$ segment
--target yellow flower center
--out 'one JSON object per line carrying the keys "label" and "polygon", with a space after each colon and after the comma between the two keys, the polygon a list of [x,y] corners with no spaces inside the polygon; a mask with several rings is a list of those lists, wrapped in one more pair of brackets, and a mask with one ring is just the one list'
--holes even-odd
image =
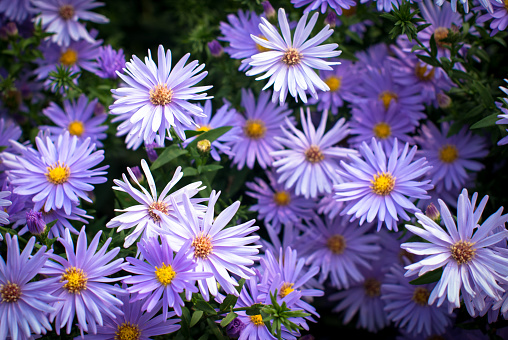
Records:
{"label": "yellow flower center", "polygon": [[507,11],[508,11],[508,0],[504,0],[504,6]]}
{"label": "yellow flower center", "polygon": [[204,125],[200,127],[195,130],[198,131],[207,132],[211,130],[211,129],[210,125]]}
{"label": "yellow flower center", "polygon": [[385,139],[391,136],[391,129],[390,125],[385,122],[378,122],[380,123],[375,124],[373,128],[374,135],[378,138],[381,139]]}
{"label": "yellow flower center", "polygon": [[72,135],[80,136],[83,134],[84,130],[84,125],[82,122],[78,121],[72,121],[68,126],[69,133]]}
{"label": "yellow flower center", "polygon": [[458,158],[459,156],[458,151],[455,145],[447,144],[439,149],[439,154],[438,156],[441,161],[445,163],[451,163],[455,162]]}
{"label": "yellow flower center", "polygon": [[291,47],[287,49],[282,59],[282,62],[289,66],[293,66],[299,64],[303,56],[299,53],[297,49]]}
{"label": "yellow flower center", "polygon": [[211,240],[211,238],[209,235],[205,236],[204,235],[200,235],[194,239],[191,245],[192,246],[194,247],[194,256],[198,258],[205,259],[207,259],[210,254],[212,253],[213,247]]}
{"label": "yellow flower center", "polygon": [[379,94],[378,98],[383,104],[386,111],[389,107],[392,101],[397,101],[398,99],[398,95],[390,91],[383,91],[383,92]]}
{"label": "yellow flower center", "polygon": [[450,43],[444,42],[442,40],[447,38],[449,33],[449,32],[448,28],[444,27],[438,27],[434,32],[434,37],[435,41],[438,46],[451,45]]}
{"label": "yellow flower center", "polygon": [[69,48],[64,52],[61,55],[59,60],[61,64],[67,67],[72,66],[76,63],[78,59],[78,55],[77,51],[74,50]]}
{"label": "yellow flower center", "polygon": [[417,287],[414,291],[412,299],[416,304],[423,306],[427,306],[430,293],[426,288],[422,287]]}
{"label": "yellow flower center", "polygon": [[60,17],[64,19],[64,20],[68,20],[72,18],[74,15],[75,11],[73,6],[69,4],[65,4],[67,5],[62,5],[59,9],[59,13]]}
{"label": "yellow flower center", "polygon": [[172,282],[176,275],[176,272],[173,270],[171,265],[168,266],[167,267],[163,261],[161,268],[155,267],[155,274],[159,282],[164,286],[166,286]]}
{"label": "yellow flower center", "polygon": [[47,167],[47,173],[45,174],[48,181],[54,184],[62,184],[68,181],[68,180],[70,176],[70,170],[68,166],[64,164],[61,164],[59,161],[53,165],[49,167]]}
{"label": "yellow flower center", "polygon": [[294,284],[292,283],[288,283],[284,282],[280,289],[279,295],[282,299],[283,298],[295,290],[293,288]]}
{"label": "yellow flower center", "polygon": [[367,296],[371,297],[375,297],[380,296],[381,290],[381,284],[378,280],[371,278],[369,278],[365,280],[364,284],[364,288]]}
{"label": "yellow flower center", "polygon": [[[259,52],[266,52],[272,50],[268,48],[267,48],[256,43],[256,47]],[[258,35],[258,37],[266,41],[268,41],[268,39],[262,35]]]}
{"label": "yellow flower center", "polygon": [[324,81],[328,87],[329,87],[331,92],[334,92],[340,89],[342,77],[331,76]]}
{"label": "yellow flower center", "polygon": [[0,301],[3,303],[17,302],[21,295],[21,291],[20,287],[16,283],[12,283],[8,280],[6,285],[0,285],[0,296],[1,300]]}
{"label": "yellow flower center", "polygon": [[65,271],[60,280],[60,282],[68,281],[62,286],[70,293],[76,294],[80,294],[82,290],[86,290],[87,277],[83,270],[75,267],[68,267]]}
{"label": "yellow flower center", "polygon": [[164,106],[170,103],[171,103],[173,95],[173,91],[167,87],[167,84],[159,84],[149,91],[150,98],[149,96],[150,101],[153,105],[160,106]]}
{"label": "yellow flower center", "polygon": [[343,253],[346,247],[346,243],[345,238],[341,235],[337,234],[335,235],[334,235],[329,238],[328,239],[326,244],[329,250],[333,253],[338,255]]}
{"label": "yellow flower center", "polygon": [[308,162],[313,163],[317,163],[323,161],[325,157],[318,146],[314,145],[311,145],[305,152],[305,157]]}
{"label": "yellow flower center", "polygon": [[158,201],[150,204],[148,209],[148,213],[150,217],[154,222],[159,223],[161,219],[154,211],[156,210],[166,215],[168,214],[168,209],[169,205],[168,204],[161,201]]}
{"label": "yellow flower center", "polygon": [[140,338],[141,333],[137,324],[132,324],[129,322],[125,322],[121,325],[118,325],[118,328],[115,334],[114,340],[139,340]]}
{"label": "yellow flower center", "polygon": [[263,326],[264,324],[262,318],[262,317],[259,313],[258,315],[254,315],[250,316],[249,317],[252,323],[256,326]]}
{"label": "yellow flower center", "polygon": [[389,173],[382,172],[381,174],[378,172],[371,181],[372,185],[371,188],[374,193],[381,196],[385,196],[391,193],[394,188],[395,184],[395,178]]}
{"label": "yellow flower center", "polygon": [[243,128],[243,130],[246,136],[252,139],[259,139],[265,136],[266,131],[266,127],[263,121],[256,119],[252,119],[254,120],[248,119],[250,120],[247,120],[245,125]]}
{"label": "yellow flower center", "polygon": [[435,75],[435,69],[431,67],[430,72],[427,68],[428,65],[423,63],[418,62],[415,67],[415,74],[420,80],[425,81],[429,81],[433,79]]}
{"label": "yellow flower center", "polygon": [[474,243],[462,240],[457,242],[450,247],[452,257],[459,265],[464,264],[470,261],[474,258],[476,251],[477,250],[473,247]]}
{"label": "yellow flower center", "polygon": [[275,203],[279,206],[286,206],[290,203],[291,199],[290,194],[286,191],[278,191],[274,193],[273,198]]}

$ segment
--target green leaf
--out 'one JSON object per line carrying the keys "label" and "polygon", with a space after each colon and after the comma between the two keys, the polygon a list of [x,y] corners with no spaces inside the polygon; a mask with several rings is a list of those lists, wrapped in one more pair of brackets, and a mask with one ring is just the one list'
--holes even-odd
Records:
{"label": "green leaf", "polygon": [[432,66],[439,67],[439,62],[435,59],[428,56],[417,54],[416,56],[422,61]]}
{"label": "green leaf", "polygon": [[255,304],[251,306],[246,310],[246,314],[251,316],[254,315],[259,315],[261,313],[261,309],[262,305],[260,304]]}
{"label": "green leaf", "polygon": [[199,172],[210,172],[219,170],[223,168],[223,166],[219,164],[210,164],[208,165],[207,165],[199,167]]}
{"label": "green leaf", "polygon": [[442,268],[439,268],[432,271],[428,272],[414,280],[413,280],[408,283],[415,285],[419,285],[431,283],[439,281],[441,277],[443,272]]}
{"label": "green leaf", "polygon": [[220,305],[220,310],[222,311],[226,311],[228,310],[230,306],[234,306],[236,303],[238,299],[238,297],[231,294],[228,294],[224,300]]}
{"label": "green leaf", "polygon": [[188,153],[188,151],[186,150],[178,149],[180,148],[176,145],[172,145],[164,150],[155,161],[151,166],[150,168],[152,171],[166,164],[176,158]]}
{"label": "green leaf", "polygon": [[194,148],[197,146],[197,142],[201,140],[207,139],[211,142],[215,141],[218,138],[233,128],[231,126],[227,126],[225,127],[221,127],[207,131],[207,132],[201,134],[194,139],[185,149]]}
{"label": "green leaf", "polygon": [[476,123],[472,126],[471,125],[471,129],[476,129],[488,127],[493,126],[495,126],[497,121],[499,120],[498,115],[498,113],[494,113],[496,114],[492,114],[482,119]]}
{"label": "green leaf", "polygon": [[203,314],[203,311],[199,310],[198,310],[194,312],[191,319],[190,324],[189,326],[192,327],[200,320]]}
{"label": "green leaf", "polygon": [[203,133],[203,131],[189,130],[184,130],[186,138],[190,138],[198,135]]}
{"label": "green leaf", "polygon": [[235,314],[237,313],[232,312],[228,313],[226,317],[220,322],[221,327],[225,327],[231,322],[239,315]]}
{"label": "green leaf", "polygon": [[246,279],[242,278],[238,281],[238,286],[234,288],[239,292],[237,293],[241,293],[241,291],[246,281]]}
{"label": "green leaf", "polygon": [[182,170],[183,174],[183,177],[191,176],[195,176],[199,174],[197,169],[191,167],[187,167]]}
{"label": "green leaf", "polygon": [[229,338],[224,336],[221,332],[218,326],[212,320],[208,318],[207,320],[208,326],[208,330],[211,330],[214,335],[215,335],[216,339],[229,339]]}
{"label": "green leaf", "polygon": [[203,300],[200,300],[195,303],[195,307],[199,310],[206,312],[207,314],[216,315],[217,313],[213,307],[207,302]]}
{"label": "green leaf", "polygon": [[201,337],[198,338],[198,340],[207,340],[209,336],[208,333],[204,333]]}

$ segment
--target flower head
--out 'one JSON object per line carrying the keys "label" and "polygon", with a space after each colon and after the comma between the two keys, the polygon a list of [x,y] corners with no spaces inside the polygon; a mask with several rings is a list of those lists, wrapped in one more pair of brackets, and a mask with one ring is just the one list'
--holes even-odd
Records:
{"label": "flower head", "polygon": [[97,60],[97,71],[96,73],[99,77],[104,78],[116,79],[118,77],[117,72],[121,72],[125,66],[125,57],[122,49],[114,50],[110,44],[106,46],[101,46],[98,53]]}
{"label": "flower head", "polygon": [[356,6],[356,1],[352,0],[291,0],[295,7],[295,8],[299,8],[305,6],[307,6],[304,11],[305,13],[316,10],[320,10],[324,14],[329,6],[331,8],[339,15],[343,15],[343,9],[349,10],[352,7]]}
{"label": "flower head", "polygon": [[16,22],[21,23],[28,17],[33,10],[31,3],[31,0],[16,0],[12,1],[8,0],[0,0],[0,12],[7,18]]}

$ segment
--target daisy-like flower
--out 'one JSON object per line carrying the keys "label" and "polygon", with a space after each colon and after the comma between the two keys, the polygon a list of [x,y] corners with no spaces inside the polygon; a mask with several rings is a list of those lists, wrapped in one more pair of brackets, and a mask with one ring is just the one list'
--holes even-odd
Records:
{"label": "daisy-like flower", "polygon": [[50,252],[46,253],[46,246],[42,246],[33,256],[32,252],[35,244],[35,236],[30,239],[21,253],[19,247],[17,235],[11,238],[10,234],[6,233],[7,256],[6,261],[0,256],[0,316],[2,320],[0,324],[0,339],[7,339],[28,339],[34,334],[46,334],[46,331],[53,329],[48,319],[48,314],[56,311],[50,304],[58,299],[51,294],[55,286],[55,279],[44,279],[36,281],[31,281],[41,270],[48,258]]}
{"label": "daisy-like flower", "polygon": [[284,188],[288,190],[294,187],[296,195],[302,195],[307,198],[317,198],[318,194],[331,193],[333,184],[339,182],[335,170],[338,166],[340,160],[348,156],[357,154],[356,150],[334,146],[349,135],[349,127],[344,118],[339,119],[331,129],[325,133],[328,111],[323,111],[320,124],[316,130],[312,122],[309,108],[307,108],[307,117],[305,117],[303,109],[301,109],[301,120],[303,131],[298,130],[290,121],[285,120],[290,132],[283,127],[281,128],[285,136],[274,138],[287,149],[275,151],[270,154],[275,160],[272,165],[280,176],[277,182],[284,183]]}
{"label": "daisy-like flower", "polygon": [[127,289],[131,294],[136,294],[130,301],[143,300],[142,310],[149,312],[160,309],[160,302],[162,299],[162,312],[165,319],[171,315],[170,308],[174,310],[178,316],[182,315],[181,307],[185,305],[179,294],[185,291],[187,296],[190,297],[192,293],[198,293],[195,281],[209,278],[213,276],[211,272],[195,272],[194,270],[196,265],[190,256],[188,256],[191,249],[189,240],[175,255],[166,237],[162,237],[162,245],[157,238],[152,238],[138,242],[138,249],[141,255],[144,260],[128,257],[126,260],[132,265],[124,268],[124,270],[136,274],[123,280],[124,283],[134,284]]}
{"label": "daisy-like flower", "polygon": [[[498,118],[501,118],[495,123],[497,124],[504,125],[508,125],[508,110],[506,107],[508,107],[508,98],[503,98],[501,104],[500,102],[496,102],[497,107],[501,110],[502,114],[498,115]],[[508,136],[506,136],[499,140],[497,144],[500,145],[504,145],[508,144]],[[508,94],[508,89],[504,87],[500,86],[500,90],[504,92],[507,96]],[[506,80],[504,81],[508,83],[508,79],[504,79]],[[503,106],[504,104],[505,106],[504,108]]]}
{"label": "daisy-like flower", "polygon": [[[126,175],[122,174],[123,181],[115,179],[114,182],[117,186],[112,189],[127,193],[139,204],[123,209],[117,209],[115,210],[122,213],[109,221],[105,226],[109,228],[118,228],[117,232],[127,229],[135,228],[133,232],[125,238],[124,247],[128,248],[143,234],[143,238],[147,239],[151,237],[155,237],[159,235],[163,228],[167,228],[169,219],[175,220],[176,216],[174,211],[175,207],[170,199],[172,196],[180,206],[184,192],[189,198],[195,196],[200,190],[204,189],[199,182],[192,183],[170,194],[168,193],[178,182],[184,175],[181,171],[181,167],[177,168],[172,178],[165,187],[162,192],[158,196],[156,185],[150,170],[146,161],[143,158],[141,165],[150,189],[150,193],[140,184],[136,176],[130,168],[126,168],[132,181],[141,189],[141,191],[132,186]],[[202,199],[192,199],[191,201],[194,206],[204,200]],[[199,208],[198,211],[203,210]]]}
{"label": "daisy-like flower", "polygon": [[4,225],[9,224],[9,215],[4,209],[12,204],[12,202],[6,199],[5,198],[11,195],[11,191],[0,191],[0,224]]}
{"label": "daisy-like flower", "polygon": [[343,9],[347,10],[357,5],[355,0],[291,0],[291,3],[294,4],[295,8],[299,8],[305,6],[307,6],[304,11],[305,13],[316,10],[320,10],[324,14],[329,7],[336,11],[338,15],[343,15]]}
{"label": "daisy-like flower", "polygon": [[[103,321],[103,326],[97,326],[97,335],[85,335],[84,340],[149,340],[155,336],[169,334],[174,332],[180,329],[180,325],[175,324],[181,319],[167,319],[175,313],[171,313],[167,316],[159,315],[155,316],[159,310],[154,310],[151,312],[142,312],[142,305],[145,301],[131,301],[132,296],[128,294],[121,294],[116,297],[124,304],[120,307],[121,313],[115,314],[115,318],[105,315]],[[124,285],[121,289],[125,290],[128,288]],[[81,337],[76,337],[75,340],[83,339]]]}
{"label": "daisy-like flower", "polygon": [[7,18],[16,22],[21,23],[29,16],[31,11],[33,10],[31,4],[31,0],[0,0],[0,12]]}
{"label": "daisy-like flower", "polygon": [[443,334],[447,328],[451,326],[451,321],[452,315],[445,306],[438,307],[433,305],[429,305],[428,300],[431,292],[436,284],[413,285],[409,283],[410,280],[404,276],[404,271],[402,266],[395,264],[386,275],[386,280],[381,286],[381,290],[382,294],[381,299],[385,300],[385,305],[384,309],[389,320],[394,322],[396,326],[413,335],[422,334],[428,337],[435,334]]}
{"label": "daisy-like flower", "polygon": [[326,219],[324,223],[321,218],[315,217],[311,222],[307,222],[308,226],[307,230],[302,237],[306,241],[302,248],[307,257],[306,264],[311,264],[320,267],[319,283],[324,283],[327,278],[330,277],[332,285],[339,289],[348,288],[352,282],[358,283],[365,279],[359,270],[361,267],[371,269],[370,263],[378,258],[378,253],[382,250],[377,244],[378,236],[369,232],[372,226],[367,223],[360,227],[355,227],[348,222],[347,219],[340,217],[334,220]]}
{"label": "daisy-like flower", "polygon": [[377,228],[379,232],[383,222],[389,230],[398,230],[397,225],[399,217],[407,221],[410,219],[407,212],[414,213],[420,210],[410,200],[430,198],[426,191],[433,188],[429,180],[419,180],[430,168],[424,158],[413,161],[417,150],[416,145],[409,150],[409,143],[405,144],[404,148],[399,152],[398,142],[395,142],[389,156],[385,153],[381,144],[373,138],[370,147],[364,141],[360,147],[360,152],[364,159],[351,155],[349,164],[341,160],[341,167],[337,171],[344,181],[334,186],[336,200],[348,202],[341,215],[353,215],[351,220],[360,218],[360,225],[366,221],[371,223],[376,217],[378,221]]}
{"label": "daisy-like flower", "polygon": [[107,115],[103,114],[97,116],[93,116],[94,110],[98,102],[98,98],[88,101],[88,99],[84,94],[79,97],[77,101],[71,100],[65,100],[63,103],[63,109],[52,101],[49,106],[42,111],[44,115],[51,119],[53,123],[58,127],[48,126],[41,126],[40,129],[45,130],[49,130],[51,134],[55,135],[54,140],[60,135],[67,131],[73,136],[77,136],[80,142],[89,137],[92,143],[95,143],[99,149],[104,145],[99,141],[106,138],[106,131],[108,127],[105,125],[99,125],[105,122]]}
{"label": "daisy-like flower", "polygon": [[480,219],[487,202],[488,196],[484,197],[476,208],[478,193],[473,194],[471,201],[465,188],[458,198],[457,222],[455,222],[446,204],[440,200],[440,213],[445,226],[446,230],[428,217],[420,213],[415,213],[420,227],[406,225],[407,229],[428,242],[410,242],[402,244],[401,248],[418,255],[426,256],[423,260],[405,267],[407,277],[416,274],[420,275],[438,268],[444,269],[442,275],[429,297],[429,305],[437,301],[437,306],[441,306],[447,299],[453,307],[460,308],[460,293],[466,304],[473,299],[483,293],[496,300],[500,300],[503,291],[498,282],[504,282],[508,272],[508,261],[506,257],[493,251],[492,246],[501,241],[506,241],[508,233],[504,226],[508,218],[508,214],[502,215],[503,207],[479,224]]}
{"label": "daisy-like flower", "polygon": [[248,90],[242,89],[242,95],[241,104],[245,111],[245,116],[237,114],[233,126],[240,126],[242,131],[239,135],[239,138],[229,143],[231,147],[231,151],[234,155],[232,162],[240,171],[245,165],[252,170],[256,161],[263,169],[272,164],[273,160],[269,152],[279,149],[279,144],[275,141],[274,137],[280,135],[280,126],[284,121],[293,111],[288,110],[287,104],[281,105],[276,104],[269,101],[270,92],[261,92],[257,102],[251,89]]}
{"label": "daisy-like flower", "polygon": [[102,78],[107,78],[114,79],[118,78],[117,71],[121,73],[125,65],[125,57],[122,49],[114,50],[110,44],[106,46],[101,46],[99,50],[99,54],[97,57],[97,70],[96,75]]}
{"label": "daisy-like flower", "polygon": [[4,151],[14,151],[9,141],[12,140],[18,140],[21,136],[22,132],[20,127],[9,119],[4,119],[3,116],[0,120],[0,147],[5,147]]}
{"label": "daisy-like flower", "polygon": [[99,23],[106,23],[110,21],[104,16],[90,11],[92,9],[102,6],[103,3],[92,0],[31,0],[35,12],[40,14],[33,21],[42,23],[42,28],[47,32],[54,34],[47,38],[60,46],[68,46],[73,41],[77,41],[83,39],[91,43],[95,41],[92,35],[88,33],[84,24],[78,20],[84,20]]}
{"label": "daisy-like flower", "polygon": [[44,140],[41,136],[35,137],[38,151],[13,141],[13,145],[21,156],[11,154],[3,155],[3,162],[9,169],[9,176],[14,187],[14,193],[22,195],[34,195],[32,200],[35,204],[34,210],[39,210],[43,208],[45,212],[55,209],[63,208],[67,215],[71,215],[72,203],[79,203],[79,198],[92,202],[87,193],[94,189],[93,184],[98,184],[106,182],[105,171],[109,166],[91,169],[104,159],[104,150],[94,151],[95,144],[90,145],[90,138],[85,139],[80,145],[76,136],[70,136],[69,132],[64,132],[55,143],[48,137]]}
{"label": "daisy-like flower", "polygon": [[447,122],[442,123],[439,130],[430,120],[426,125],[422,126],[420,134],[414,138],[420,149],[416,154],[427,159],[432,167],[429,172],[429,176],[436,188],[442,186],[449,191],[453,188],[462,188],[466,185],[469,175],[465,170],[476,172],[481,170],[484,166],[481,162],[474,160],[476,159],[480,160],[489,153],[485,138],[472,134],[466,125],[455,135],[448,137],[448,132],[451,124]]}
{"label": "daisy-like flower", "polygon": [[116,97],[115,102],[110,106],[111,114],[118,115],[129,113],[128,119],[131,124],[141,123],[140,131],[130,131],[144,140],[145,144],[153,142],[157,133],[171,139],[170,128],[173,127],[180,139],[185,140],[184,130],[196,126],[191,116],[204,116],[202,108],[188,101],[209,99],[205,93],[200,93],[211,88],[213,86],[203,86],[193,87],[207,75],[206,71],[202,72],[204,64],[199,65],[197,60],[185,65],[190,56],[189,52],[172,68],[172,57],[170,49],[164,53],[164,47],[159,45],[157,56],[158,64],[153,61],[150,49],[144,63],[136,56],[126,63],[125,74],[117,73],[120,78],[126,82],[126,86],[111,90]]}
{"label": "daisy-like flower", "polygon": [[[235,287],[239,284],[234,278],[230,276],[229,272],[246,279],[255,274],[249,267],[253,265],[255,260],[260,259],[256,256],[260,245],[248,245],[258,240],[260,236],[247,236],[260,228],[253,226],[255,219],[247,222],[225,228],[235,215],[240,205],[238,200],[223,211],[214,219],[214,208],[220,194],[212,190],[204,218],[199,218],[195,208],[186,195],[182,196],[182,206],[175,210],[178,219],[178,223],[171,222],[167,233],[168,241],[177,253],[188,241],[191,242],[192,259],[196,263],[195,272],[212,272],[214,276],[197,282],[203,298],[208,301],[210,292],[215,297],[218,293],[217,283],[228,294],[239,295]],[[176,205],[175,199],[171,197],[172,204]]]}
{"label": "daisy-like flower", "polygon": [[270,171],[266,172],[269,183],[260,178],[255,178],[253,182],[246,182],[246,186],[251,191],[246,191],[246,194],[258,200],[257,203],[251,206],[249,210],[258,212],[258,216],[266,222],[270,224],[275,228],[276,232],[280,231],[282,225],[290,223],[296,223],[304,219],[310,218],[316,205],[314,201],[305,198],[301,196],[297,196],[293,190],[286,190],[283,185],[277,182],[277,175]]}
{"label": "daisy-like flower", "polygon": [[281,104],[285,102],[288,91],[297,101],[299,96],[303,102],[307,102],[307,90],[314,98],[318,98],[316,88],[322,91],[329,91],[330,89],[326,83],[316,75],[314,69],[323,70],[333,70],[330,66],[339,64],[339,62],[324,61],[323,58],[329,58],[339,56],[342,51],[334,50],[339,46],[335,44],[329,44],[318,46],[333,34],[333,30],[329,29],[329,24],[325,27],[314,37],[307,40],[317,21],[318,13],[315,13],[307,24],[308,13],[304,14],[297,25],[293,41],[285,11],[281,8],[278,12],[279,25],[282,32],[282,37],[275,27],[264,18],[261,18],[262,22],[259,26],[264,38],[251,34],[251,38],[259,45],[270,50],[253,55],[251,58],[241,61],[249,64],[253,68],[245,73],[249,76],[266,73],[255,80],[270,78],[268,82],[263,89],[264,90],[274,85],[274,90],[272,101],[276,101],[278,96]]}
{"label": "daisy-like flower", "polygon": [[[484,1],[491,6],[491,9],[486,13],[478,17],[477,22],[479,23],[483,23],[491,19],[493,19],[490,24],[490,28],[492,29],[491,36],[495,35],[500,31],[504,31],[508,26],[508,6],[505,1],[489,0]],[[480,11],[481,7],[478,6],[473,9],[476,11]]]}
{"label": "daisy-like flower", "polygon": [[116,286],[108,284],[122,279],[122,277],[109,277],[122,269],[123,258],[113,260],[121,248],[115,248],[107,253],[107,249],[112,239],[108,238],[101,248],[97,249],[103,231],[98,231],[88,247],[86,232],[83,226],[76,242],[76,250],[70,235],[70,231],[66,230],[64,238],[57,239],[65,247],[66,259],[56,255],[51,255],[52,261],[47,262],[41,273],[58,279],[57,289],[51,294],[60,300],[52,304],[55,309],[50,315],[51,322],[55,321],[55,331],[60,335],[60,329],[66,326],[66,331],[68,335],[74,323],[74,317],[76,313],[80,330],[93,333],[97,333],[97,325],[102,326],[104,315],[113,318],[122,313],[118,307],[124,303],[113,295],[124,294],[123,290]]}

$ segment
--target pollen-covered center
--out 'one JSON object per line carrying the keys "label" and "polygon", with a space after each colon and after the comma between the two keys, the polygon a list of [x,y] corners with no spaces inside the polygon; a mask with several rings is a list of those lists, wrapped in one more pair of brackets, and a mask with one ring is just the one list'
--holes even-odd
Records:
{"label": "pollen-covered center", "polygon": [[7,280],[7,284],[1,285],[0,286],[0,294],[1,302],[5,302],[8,303],[13,302],[17,302],[21,295],[21,288],[16,283],[12,283],[8,281]]}
{"label": "pollen-covered center", "polygon": [[201,235],[196,237],[193,241],[191,245],[192,246],[194,247],[194,257],[200,258],[203,259],[207,259],[210,254],[212,253],[213,247],[210,235],[204,236],[205,235]]}
{"label": "pollen-covered center", "polygon": [[203,125],[196,129],[196,131],[198,131],[207,132],[211,130],[211,129],[210,125]]}
{"label": "pollen-covered center", "polygon": [[317,163],[323,161],[325,157],[318,146],[314,145],[311,145],[305,152],[305,158],[308,162],[313,163]]}
{"label": "pollen-covered center", "polygon": [[66,182],[67,182],[70,176],[70,170],[68,166],[64,164],[63,164],[58,161],[58,162],[51,166],[47,167],[47,173],[45,173],[45,175],[49,182],[53,183],[54,184],[62,184]]}
{"label": "pollen-covered center", "polygon": [[374,193],[381,196],[385,196],[391,193],[394,188],[395,184],[395,177],[394,177],[389,173],[385,172],[381,173],[378,172],[371,181],[372,185],[371,188]]}
{"label": "pollen-covered center", "polygon": [[423,81],[429,81],[433,79],[435,75],[435,69],[433,68],[427,69],[428,65],[423,63],[418,62],[415,67],[415,74],[417,78]]}
{"label": "pollen-covered center", "polygon": [[67,67],[75,65],[78,59],[78,55],[77,51],[74,50],[69,48],[64,52],[61,55],[59,60],[61,64]]}
{"label": "pollen-covered center", "polygon": [[378,280],[371,278],[369,278],[365,280],[363,285],[365,290],[366,295],[370,297],[375,297],[380,296],[381,290],[381,284]]}
{"label": "pollen-covered center", "polygon": [[298,51],[297,49],[291,47],[287,49],[282,59],[282,62],[289,66],[293,66],[299,64],[302,58],[302,56]]}
{"label": "pollen-covered center", "polygon": [[132,324],[129,322],[125,322],[120,325],[118,325],[118,328],[115,334],[114,340],[139,340],[140,338],[141,333],[137,324]]}
{"label": "pollen-covered center", "polygon": [[171,283],[175,276],[176,276],[176,272],[173,270],[171,265],[166,266],[164,262],[163,262],[161,267],[155,267],[155,274],[159,282],[164,286],[166,286]]}
{"label": "pollen-covered center", "polygon": [[72,135],[81,136],[84,132],[84,124],[80,121],[72,121],[68,126],[69,133]]}
{"label": "pollen-covered center", "polygon": [[243,128],[243,130],[246,136],[252,139],[259,139],[265,136],[266,130],[267,130],[265,124],[262,120],[254,119],[251,119],[247,120],[245,125]]}
{"label": "pollen-covered center", "polygon": [[508,11],[508,0],[504,0],[504,6],[507,11]]}
{"label": "pollen-covered center", "polygon": [[421,287],[417,287],[414,291],[412,299],[416,304],[423,306],[427,306],[430,293],[427,288]]}
{"label": "pollen-covered center", "polygon": [[474,243],[466,241],[460,240],[451,246],[450,249],[452,258],[459,264],[463,264],[467,263],[473,259],[477,250],[473,247]]}
{"label": "pollen-covered center", "polygon": [[327,86],[329,87],[331,92],[334,92],[339,90],[341,86],[341,83],[342,77],[330,76],[324,81]]}
{"label": "pollen-covered center", "polygon": [[160,222],[161,218],[155,213],[155,209],[156,210],[166,215],[168,214],[168,209],[169,205],[166,203],[161,201],[157,201],[150,204],[148,209],[148,213],[150,217],[153,221],[157,223]]}
{"label": "pollen-covered center", "polygon": [[[256,47],[259,52],[264,52],[271,51],[271,49],[267,48],[256,43]],[[267,41],[269,40],[267,38],[262,35],[258,35],[259,38],[264,40]]]}
{"label": "pollen-covered center", "polygon": [[342,235],[336,234],[328,238],[326,244],[329,250],[333,253],[338,255],[343,253],[346,247],[346,241],[345,239]]}
{"label": "pollen-covered center", "polygon": [[395,103],[398,99],[398,95],[393,92],[389,91],[384,91],[379,94],[378,99],[382,102],[385,109],[386,110],[387,110],[392,102],[393,101],[395,101]]}
{"label": "pollen-covered center", "polygon": [[264,324],[262,318],[262,317],[259,313],[258,315],[254,315],[250,316],[249,317],[252,323],[256,326],[263,326]]}
{"label": "pollen-covered center", "polygon": [[391,129],[390,125],[385,122],[380,122],[376,124],[375,124],[373,128],[373,132],[376,137],[380,139],[385,139],[391,136]]}
{"label": "pollen-covered center", "polygon": [[452,163],[456,161],[458,159],[459,155],[457,147],[455,145],[447,144],[445,145],[439,149],[439,154],[438,156],[441,161],[445,163]]}
{"label": "pollen-covered center", "polygon": [[72,18],[74,16],[75,12],[74,8],[73,6],[69,4],[65,4],[60,7],[58,12],[61,18],[65,19],[63,20],[68,20]]}
{"label": "pollen-covered center", "polygon": [[286,191],[278,191],[274,193],[273,198],[275,203],[279,206],[286,206],[290,203],[291,199],[290,194]]}
{"label": "pollen-covered center", "polygon": [[83,270],[75,267],[68,267],[65,271],[60,280],[60,282],[66,282],[63,287],[70,293],[76,294],[80,294],[83,289],[84,291],[87,287],[87,277]]}
{"label": "pollen-covered center", "polygon": [[295,290],[293,288],[294,284],[292,283],[291,283],[284,282],[280,289],[279,295],[282,299],[283,298]]}
{"label": "pollen-covered center", "polygon": [[171,103],[173,95],[173,90],[169,88],[168,88],[167,84],[159,84],[149,91],[150,98],[149,96],[150,101],[153,105],[160,106],[164,106],[170,103]]}
{"label": "pollen-covered center", "polygon": [[435,29],[434,33],[434,37],[435,41],[438,46],[451,45],[450,43],[444,42],[442,40],[447,38],[449,33],[449,32],[448,28],[444,27],[439,27]]}

